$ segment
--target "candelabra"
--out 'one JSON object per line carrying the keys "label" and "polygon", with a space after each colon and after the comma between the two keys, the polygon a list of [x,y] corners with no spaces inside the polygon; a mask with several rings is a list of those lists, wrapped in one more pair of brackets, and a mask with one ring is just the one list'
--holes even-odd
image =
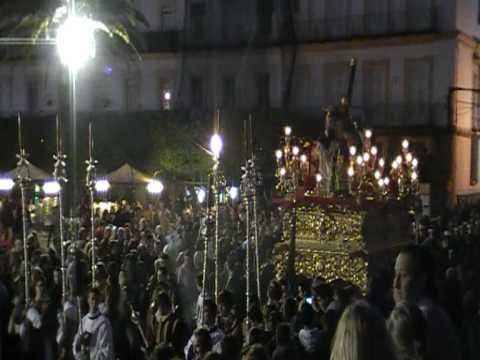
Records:
{"label": "candelabra", "polygon": [[390,175],[393,181],[392,181],[390,190],[392,197],[396,197],[398,199],[406,199],[416,195],[419,187],[418,172],[418,160],[409,149],[409,141],[405,138],[402,142],[402,147],[401,152],[394,160],[391,165]]}
{"label": "candelabra", "polygon": [[[303,187],[305,195],[327,197],[331,197],[333,193],[329,186],[331,182],[330,176],[335,173],[338,178],[342,178],[345,171],[348,179],[348,195],[361,199],[373,200],[402,199],[410,198],[416,195],[419,187],[417,167],[418,167],[418,159],[410,152],[408,139],[403,140],[401,154],[395,157],[390,170],[386,170],[386,160],[380,156],[378,148],[372,141],[373,134],[370,129],[366,129],[361,136],[361,143],[359,147],[352,145],[348,148],[348,155],[344,161],[344,156],[334,156],[320,144],[317,156],[319,165],[316,173],[312,170],[314,163],[305,152],[300,155],[300,147],[292,144],[291,129],[288,125],[284,130],[284,136],[281,142],[281,148],[275,151],[276,164],[277,190],[282,196],[292,193]],[[315,180],[315,185],[311,186],[309,182],[310,177]]]}
{"label": "candelabra", "polygon": [[276,175],[278,179],[277,189],[280,193],[285,194],[294,192],[298,186],[304,184],[309,174],[309,164],[307,155],[303,153],[301,155],[300,146],[292,144],[292,130],[290,126],[286,126],[284,129],[284,136],[281,149],[276,150],[275,154],[276,160]]}
{"label": "candelabra", "polygon": [[377,146],[372,145],[372,131],[368,129],[364,131],[360,152],[354,145],[349,147],[349,164],[347,169],[348,181],[348,191],[350,195],[358,196],[362,198],[371,199],[377,199],[384,196],[383,185],[385,181],[389,181],[384,177],[385,159],[379,156]]}

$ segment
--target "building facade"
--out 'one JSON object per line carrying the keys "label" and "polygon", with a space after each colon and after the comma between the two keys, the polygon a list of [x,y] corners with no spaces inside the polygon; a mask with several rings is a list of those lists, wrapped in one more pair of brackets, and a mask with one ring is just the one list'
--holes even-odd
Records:
{"label": "building facade", "polygon": [[[78,112],[118,113],[153,112],[178,108],[254,112],[261,109],[306,113],[323,121],[323,107],[337,103],[346,91],[350,58],[356,58],[358,66],[352,101],[352,112],[363,126],[373,128],[384,153],[393,154],[398,150],[401,138],[408,136],[416,153],[422,160],[421,179],[431,193],[434,209],[471,198],[480,193],[479,138],[480,122],[480,65],[477,39],[480,35],[480,2],[472,0],[335,0],[135,0],[136,5],[149,21],[150,27],[145,33],[145,45],[141,61],[133,57],[115,57],[101,54],[78,75]],[[0,63],[0,113],[4,116],[11,116],[19,111],[39,115],[55,114],[58,109],[58,77],[61,71],[53,49],[38,61]]]}

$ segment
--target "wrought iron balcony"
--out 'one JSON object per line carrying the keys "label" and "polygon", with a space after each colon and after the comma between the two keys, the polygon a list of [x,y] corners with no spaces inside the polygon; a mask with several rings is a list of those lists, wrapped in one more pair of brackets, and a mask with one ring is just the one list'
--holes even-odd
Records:
{"label": "wrought iron balcony", "polygon": [[[298,42],[323,42],[340,40],[416,33],[435,32],[439,30],[437,23],[437,9],[432,7],[423,9],[410,9],[398,12],[378,12],[338,17],[327,17],[310,20],[300,19],[295,20],[295,31]],[[272,18],[272,23],[265,24],[254,21],[250,23],[244,22],[230,23],[199,21],[188,21],[185,29],[171,31],[146,33],[146,37],[149,51],[170,51],[180,49],[227,48],[249,46],[265,46],[280,45],[289,41],[284,35],[282,29],[284,29],[283,20],[276,18]]]}

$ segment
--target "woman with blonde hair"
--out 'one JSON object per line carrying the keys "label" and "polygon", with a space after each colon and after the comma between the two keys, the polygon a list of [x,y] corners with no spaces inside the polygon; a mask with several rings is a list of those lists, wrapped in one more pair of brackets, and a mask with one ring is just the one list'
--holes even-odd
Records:
{"label": "woman with blonde hair", "polygon": [[341,317],[337,327],[333,342],[330,360],[396,360],[394,348],[383,317],[375,308],[364,301],[357,301],[346,308]]}
{"label": "woman with blonde hair", "polygon": [[404,303],[401,303],[393,309],[387,322],[387,328],[391,335],[397,356],[398,360],[422,360],[424,351],[426,327],[426,321],[421,311],[417,306]]}

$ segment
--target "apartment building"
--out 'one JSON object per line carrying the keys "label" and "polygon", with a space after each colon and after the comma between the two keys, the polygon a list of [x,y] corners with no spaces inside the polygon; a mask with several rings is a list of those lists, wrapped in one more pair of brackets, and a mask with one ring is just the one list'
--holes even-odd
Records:
{"label": "apartment building", "polygon": [[[372,128],[384,153],[393,154],[399,149],[401,137],[409,136],[414,150],[422,161],[421,180],[431,194],[433,209],[441,209],[445,204],[472,199],[480,193],[480,108],[480,52],[477,47],[480,30],[480,2],[471,0],[135,0],[137,7],[148,19],[150,27],[145,34],[145,46],[141,61],[134,57],[115,57],[101,54],[78,75],[78,112],[101,113],[153,112],[178,108],[199,110],[227,109],[232,112],[249,112],[288,109],[289,114],[303,113],[322,121],[324,107],[338,102],[346,90],[350,57],[357,60],[357,72],[352,101],[352,113],[364,126]],[[41,115],[55,114],[58,106],[58,61],[53,50],[36,62],[5,62],[0,64],[0,113],[6,117],[18,111]]]}

